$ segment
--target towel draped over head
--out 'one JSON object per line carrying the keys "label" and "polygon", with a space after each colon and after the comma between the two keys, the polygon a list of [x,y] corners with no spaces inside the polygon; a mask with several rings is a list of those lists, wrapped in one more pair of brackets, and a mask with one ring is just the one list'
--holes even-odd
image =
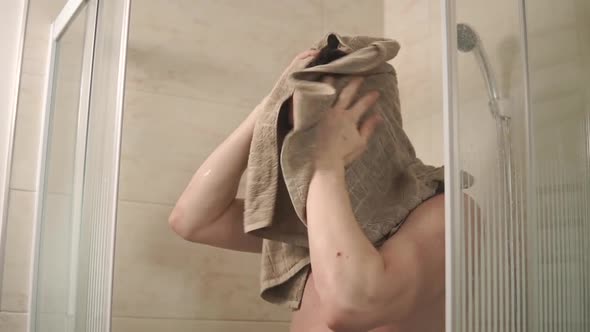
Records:
{"label": "towel draped over head", "polygon": [[[395,57],[400,47],[394,40],[361,36],[348,37],[332,33],[322,39],[316,47],[336,47],[347,54],[327,64],[306,68],[311,59],[295,60],[282,75],[270,93],[258,106],[258,118],[254,131],[248,164],[244,224],[245,232],[263,238],[261,277],[261,295],[265,300],[295,309],[299,308],[306,281],[310,271],[310,261],[306,222],[306,200],[313,171],[313,163],[315,131],[323,112],[333,104],[342,88],[356,75],[365,78],[358,95],[362,96],[370,91],[379,90],[380,98],[367,115],[378,112],[383,119],[382,125],[377,128],[363,155],[346,168],[346,178],[351,204],[356,218],[365,235],[375,246],[379,246],[397,231],[410,211],[429,198],[442,190],[443,168],[425,165],[417,158],[413,147],[403,129],[396,75],[394,68],[387,62]],[[288,102],[292,98],[294,125],[291,129],[285,123]],[[335,76],[333,86],[320,81],[324,75]]]}

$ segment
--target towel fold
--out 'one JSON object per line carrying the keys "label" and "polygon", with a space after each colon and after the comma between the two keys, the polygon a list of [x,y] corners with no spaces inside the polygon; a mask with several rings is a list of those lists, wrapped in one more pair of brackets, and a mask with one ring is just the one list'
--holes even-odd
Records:
{"label": "towel fold", "polygon": [[[401,46],[394,40],[361,36],[348,37],[330,33],[316,45],[319,50],[330,43],[345,52],[345,56],[327,64],[306,68],[310,60],[295,61],[287,68],[270,93],[259,106],[259,117],[255,126],[248,165],[244,225],[245,232],[264,238],[262,253],[261,280],[261,295],[266,301],[296,309],[300,306],[304,288],[310,271],[310,262],[306,223],[306,200],[313,169],[312,159],[316,126],[322,112],[332,105],[341,90],[353,76],[364,76],[365,80],[359,92],[359,97],[374,89],[380,91],[380,99],[369,113],[378,111],[384,121],[374,134],[364,154],[346,168],[346,180],[354,214],[367,238],[377,247],[396,232],[411,210],[440,191],[443,181],[443,168],[423,164],[416,156],[414,149],[403,129],[395,69],[387,62],[395,57]],[[291,130],[283,124],[288,109],[286,101],[294,97],[294,126]],[[337,78],[333,86],[319,81],[325,74]]]}

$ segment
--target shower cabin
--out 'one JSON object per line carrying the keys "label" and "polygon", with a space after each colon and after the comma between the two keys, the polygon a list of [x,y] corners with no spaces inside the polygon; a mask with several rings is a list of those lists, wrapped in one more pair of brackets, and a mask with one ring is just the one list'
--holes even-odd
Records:
{"label": "shower cabin", "polygon": [[[469,0],[441,0],[443,40],[444,153],[446,178],[446,331],[590,331],[590,210],[590,29],[584,17],[590,18],[590,6],[586,0],[543,1],[513,0],[513,10],[509,17],[494,16],[494,3],[478,1],[479,9]],[[69,0],[53,23],[49,77],[44,119],[44,143],[40,183],[30,330],[34,332],[59,331],[110,331],[118,183],[130,0]],[[500,49],[487,49],[492,29],[501,40],[493,41]],[[466,193],[474,198],[474,204],[462,199]],[[545,66],[556,59],[560,66]]]}

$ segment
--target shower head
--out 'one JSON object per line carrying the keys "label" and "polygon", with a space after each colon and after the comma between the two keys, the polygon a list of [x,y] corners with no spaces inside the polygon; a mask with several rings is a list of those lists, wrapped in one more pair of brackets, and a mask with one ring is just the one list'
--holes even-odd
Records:
{"label": "shower head", "polygon": [[465,52],[469,52],[473,50],[480,42],[479,36],[477,34],[469,25],[463,23],[457,24],[457,33],[458,47],[460,51]]}
{"label": "shower head", "polygon": [[473,53],[479,66],[488,91],[489,102],[490,102],[492,108],[491,112],[495,118],[498,114],[497,105],[498,100],[500,100],[500,96],[495,79],[494,74],[480,38],[473,28],[466,24],[461,23],[457,25],[457,45],[459,50],[463,52],[469,52]]}

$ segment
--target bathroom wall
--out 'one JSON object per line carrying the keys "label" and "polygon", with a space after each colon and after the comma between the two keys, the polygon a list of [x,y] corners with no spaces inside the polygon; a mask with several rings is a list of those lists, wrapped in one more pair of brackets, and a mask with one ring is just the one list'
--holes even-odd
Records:
{"label": "bathroom wall", "polygon": [[[440,165],[444,164],[443,135],[443,93],[442,60],[443,42],[440,0],[385,0],[385,32],[387,36],[400,40],[402,47],[398,58],[393,61],[398,71],[404,127],[415,146],[418,156],[426,163]],[[519,156],[515,162],[523,163],[525,138],[524,121],[524,66],[522,62],[522,51],[520,21],[518,3],[511,0],[500,0],[491,4],[483,0],[456,0],[456,23],[467,23],[479,34],[490,61],[502,97],[509,101],[506,107],[511,112],[513,133],[512,144],[515,156]],[[497,173],[498,146],[495,121],[490,112],[486,87],[473,53],[458,52],[456,56],[457,64],[457,84],[459,157],[462,169],[475,177],[475,185],[468,191],[474,198],[490,189],[489,185],[498,181],[491,175]],[[456,38],[456,33],[452,30],[452,38]]]}
{"label": "bathroom wall", "polygon": [[[467,220],[455,230],[458,237],[468,234],[469,227],[483,227],[473,231],[482,233],[483,249],[461,248],[454,257],[468,263],[455,265],[474,278],[471,288],[465,288],[458,271],[452,271],[458,278],[456,299],[475,299],[475,306],[456,305],[467,330],[472,330],[484,322],[511,322],[519,325],[518,317],[488,311],[490,298],[481,294],[500,294],[490,302],[516,315],[514,294],[526,294],[528,298],[528,318],[533,330],[536,322],[544,322],[546,326],[580,326],[584,314],[581,308],[588,295],[580,291],[586,240],[581,234],[586,234],[588,181],[588,125],[590,118],[590,3],[585,0],[557,1],[546,0],[526,1],[530,84],[531,141],[534,145],[532,166],[524,171],[526,137],[524,80],[525,71],[518,1],[455,0],[457,23],[468,23],[477,31],[488,54],[502,97],[509,101],[505,106],[511,117],[515,194],[522,196],[525,172],[535,175],[532,188],[537,191],[525,200],[520,196],[512,197],[518,215],[507,217],[503,199],[507,194],[501,184],[501,177],[497,162],[498,145],[495,123],[489,112],[486,88],[473,54],[457,53],[457,76],[459,159],[461,167],[475,176],[475,185],[469,192],[484,212],[485,227]],[[398,70],[405,128],[415,145],[418,155],[427,162],[439,164],[443,161],[441,52],[443,43],[440,16],[440,0],[385,0],[385,35],[399,39],[403,45],[398,58],[392,61]],[[490,270],[499,276],[499,285],[482,284]],[[527,250],[515,246],[523,243],[516,227],[526,227]],[[535,271],[538,278],[527,278],[519,264],[526,264]],[[490,243],[513,243],[509,250],[490,247]],[[562,285],[555,296],[546,291],[550,285]],[[559,313],[559,308],[569,308],[567,318]],[[485,263],[485,272],[474,270]],[[509,221],[512,228],[500,230]],[[499,264],[490,263],[490,256]],[[535,244],[541,247],[530,250]]]}
{"label": "bathroom wall", "polygon": [[[398,72],[404,127],[415,146],[418,156],[427,163],[441,166],[444,162],[443,143],[443,104],[442,51],[443,41],[441,15],[441,4],[439,0],[385,0],[385,35],[399,40],[402,46],[398,57],[392,61]],[[482,39],[499,82],[500,88],[504,95],[514,97],[518,106],[522,92],[518,90],[523,68],[520,63],[518,6],[514,1],[506,0],[496,1],[493,6],[483,0],[471,1],[458,0],[456,4],[457,10],[457,22],[464,22],[473,26]],[[494,122],[488,110],[486,89],[477,64],[471,54],[458,53],[457,58],[458,63],[459,99],[461,124],[460,133],[463,140],[477,142],[477,147],[483,155],[495,156],[495,139]],[[502,23],[498,24],[501,16]]]}
{"label": "bathroom wall", "polygon": [[[583,0],[569,0],[558,4],[547,1],[540,1],[529,6],[530,37],[529,42],[531,65],[531,78],[534,139],[538,158],[542,160],[553,160],[561,141],[565,142],[575,140],[583,144],[584,138],[573,136],[581,134],[577,126],[583,123],[584,116],[590,109],[590,4]],[[567,149],[563,152],[573,161],[578,159],[579,153]]]}
{"label": "bathroom wall", "polygon": [[[124,122],[115,282],[114,331],[175,329],[181,331],[204,329],[221,331],[249,327],[265,331],[285,329],[290,314],[259,301],[257,294],[257,255],[232,253],[182,241],[167,228],[166,219],[173,204],[194,171],[218,143],[241,121],[268,90],[282,69],[297,51],[305,48],[325,32],[333,30],[349,33],[381,34],[400,40],[402,48],[397,58],[392,61],[398,72],[405,129],[414,143],[418,154],[425,162],[436,165],[443,164],[442,91],[442,39],[440,0],[386,0],[363,7],[352,1],[327,1],[281,2],[261,1],[254,10],[244,4],[179,1],[171,3],[152,0],[135,4],[132,11],[126,105]],[[524,144],[524,106],[522,50],[517,2],[506,0],[493,2],[466,0],[457,2],[457,20],[471,24],[478,31],[488,53],[503,96],[511,98],[515,132],[514,145],[518,152]],[[475,174],[477,183],[484,187],[497,152],[495,125],[488,108],[485,86],[473,55],[460,53],[458,57],[460,124],[466,170]],[[581,15],[582,11],[546,0],[543,5],[550,6],[551,19],[538,18],[539,26],[531,26],[531,41],[540,45],[550,34],[558,46],[534,48],[530,65],[544,75],[538,80],[546,83],[531,92],[536,96],[547,95],[544,106],[556,110],[567,108],[568,98],[552,104],[553,91],[580,85],[569,81],[575,71],[567,60],[577,42],[567,27],[574,14]],[[560,22],[557,27],[543,27],[543,22]],[[576,19],[577,24],[584,24],[584,19]]]}
{"label": "bathroom wall", "polygon": [[[538,217],[534,224],[538,231],[529,236],[535,240],[538,249],[532,262],[537,262],[535,274],[542,276],[531,283],[533,296],[530,301],[532,307],[531,316],[537,318],[538,326],[533,326],[533,330],[544,330],[543,326],[561,326],[564,331],[578,325],[581,329],[588,330],[587,313],[583,308],[590,297],[590,293],[581,291],[588,277],[588,258],[587,235],[590,231],[588,203],[590,195],[590,102],[590,3],[585,0],[568,0],[557,3],[544,0],[531,3],[528,7],[530,67],[532,126],[533,158],[534,190],[536,194],[533,198],[534,214]],[[560,284],[557,295],[548,291],[549,285]],[[559,311],[567,307],[567,317]]]}
{"label": "bathroom wall", "polygon": [[[404,127],[416,148],[418,156],[426,162],[438,165],[443,163],[442,100],[442,50],[441,5],[439,0],[384,0],[384,32],[387,37],[398,39],[402,46],[399,55],[392,62],[398,71]],[[589,67],[582,60],[588,53],[588,42],[579,39],[589,30],[587,2],[583,0],[569,1],[565,3],[544,0],[529,2],[529,45],[530,65],[533,81],[531,95],[535,99],[531,109],[550,126],[555,123],[555,117],[547,114],[547,109],[572,109],[572,103],[588,103],[587,90],[575,96],[568,92],[584,90],[584,79],[588,80],[588,75],[579,71]],[[469,23],[478,33],[488,54],[502,95],[510,99],[514,126],[517,131],[514,140],[515,149],[522,152],[524,141],[524,105],[522,49],[518,3],[508,0],[497,1],[492,4],[483,0],[456,0],[457,22]],[[488,98],[483,80],[472,54],[458,53],[457,57],[458,65],[458,88],[461,140],[475,144],[464,144],[464,151],[494,158],[496,147],[494,123],[487,104]],[[487,174],[485,159],[480,165],[472,165],[474,173]],[[550,137],[539,133],[539,137]]]}
{"label": "bathroom wall", "polygon": [[[8,176],[8,172],[11,150],[12,134],[16,104],[16,96],[18,89],[18,79],[20,72],[20,64],[22,45],[22,38],[24,34],[24,21],[26,18],[26,0],[19,0],[15,1],[6,1],[0,3],[0,43],[4,46],[4,50],[0,54],[0,72],[4,76],[0,83],[0,264],[2,264],[4,235],[3,237],[6,208],[9,193],[7,187],[9,181]],[[0,276],[2,273],[2,266],[0,266]]]}
{"label": "bathroom wall", "polygon": [[[28,317],[29,285],[31,264],[35,200],[37,193],[37,170],[39,163],[38,152],[40,147],[41,117],[43,110],[44,85],[47,77],[46,69],[48,54],[50,24],[66,1],[62,0],[30,0],[26,28],[26,35],[24,49],[14,145],[14,152],[10,178],[6,252],[0,310],[0,331],[25,332]],[[11,5],[18,6],[19,1],[10,1]]]}
{"label": "bathroom wall", "polygon": [[440,0],[384,0],[384,33],[386,37],[395,39],[402,45],[398,56],[389,62],[396,68],[400,93],[401,107],[405,130],[414,145],[418,157],[426,163],[434,165],[442,165],[444,160],[443,154],[442,87],[442,41]]}
{"label": "bathroom wall", "polygon": [[132,4],[122,152],[114,284],[113,327],[115,332],[152,331],[170,330],[179,331],[287,331],[290,312],[259,300],[259,255],[232,252],[183,241],[168,228],[167,219],[174,203],[199,165],[216,146],[239,124],[270,89],[284,68],[297,53],[308,48],[327,32],[334,31],[344,34],[383,35],[383,4],[381,0],[365,1],[361,6],[358,1],[327,0],[257,1],[254,7],[251,2],[239,1],[146,0]]}

